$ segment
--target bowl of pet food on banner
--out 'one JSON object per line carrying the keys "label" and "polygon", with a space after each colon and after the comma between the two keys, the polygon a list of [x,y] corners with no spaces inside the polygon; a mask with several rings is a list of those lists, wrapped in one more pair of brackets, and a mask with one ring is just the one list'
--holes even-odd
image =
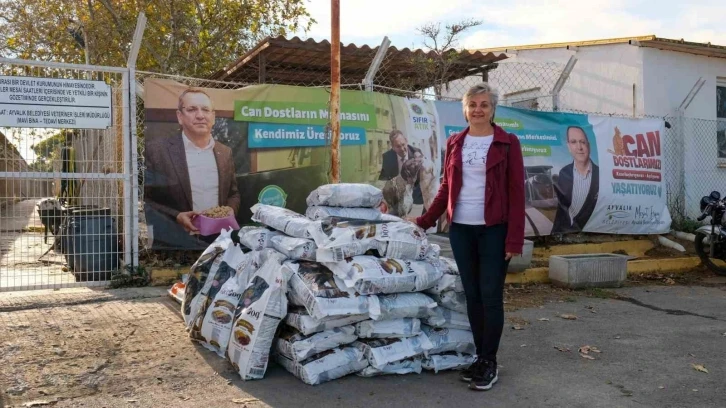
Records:
{"label": "bowl of pet food on banner", "polygon": [[233,229],[238,229],[240,228],[235,218],[233,208],[226,206],[218,206],[203,211],[191,221],[198,230],[201,235],[206,236],[218,234],[224,229],[232,228]]}

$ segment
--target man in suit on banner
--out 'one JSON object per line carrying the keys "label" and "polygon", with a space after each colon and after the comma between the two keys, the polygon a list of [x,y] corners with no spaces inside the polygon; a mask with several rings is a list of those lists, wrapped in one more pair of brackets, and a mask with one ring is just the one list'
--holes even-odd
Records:
{"label": "man in suit on banner", "polygon": [[570,126],[567,130],[567,143],[568,149],[573,158],[573,162],[560,170],[558,180],[555,186],[558,200],[558,207],[553,225],[552,233],[569,233],[582,231],[590,218],[595,208],[599,191],[599,167],[593,163],[590,157],[591,150],[589,141],[584,130],[577,126]]}
{"label": "man in suit on banner", "polygon": [[146,170],[144,184],[144,196],[147,224],[153,225],[154,241],[163,246],[186,248],[206,247],[205,243],[191,236],[198,232],[192,221],[200,212],[216,206],[230,206],[237,216],[240,204],[240,195],[238,191],[233,158],[231,149],[213,139],[211,131],[216,118],[211,98],[201,89],[189,88],[179,96],[176,115],[182,131],[176,136],[156,139],[145,146]]}
{"label": "man in suit on banner", "polygon": [[[409,145],[407,139],[400,130],[394,130],[389,134],[389,138],[392,148],[382,155],[383,160],[379,180],[386,181],[390,180],[399,175],[402,167],[405,162],[410,159],[414,159],[415,148]],[[417,177],[413,191],[413,205],[423,205],[424,201],[419,181]]]}

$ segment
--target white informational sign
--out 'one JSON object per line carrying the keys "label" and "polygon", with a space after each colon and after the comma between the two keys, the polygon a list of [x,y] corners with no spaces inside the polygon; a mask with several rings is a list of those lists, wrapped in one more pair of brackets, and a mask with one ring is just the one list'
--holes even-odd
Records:
{"label": "white informational sign", "polygon": [[109,85],[102,81],[10,76],[0,76],[0,126],[36,128],[51,128],[106,129],[112,125],[112,114],[111,89]]}
{"label": "white informational sign", "polygon": [[663,119],[631,119],[596,116],[588,116],[597,140],[600,168],[599,174],[600,192],[594,212],[586,226],[584,231],[626,234],[657,234],[669,232],[671,223],[671,218],[666,201],[665,159],[663,141],[665,132]]}

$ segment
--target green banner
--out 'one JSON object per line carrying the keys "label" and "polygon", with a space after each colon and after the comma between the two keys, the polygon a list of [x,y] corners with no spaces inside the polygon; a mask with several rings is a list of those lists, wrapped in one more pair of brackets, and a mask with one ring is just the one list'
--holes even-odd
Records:
{"label": "green banner", "polygon": [[[234,104],[234,121],[313,125],[326,125],[330,119],[327,103],[258,101],[243,101],[237,100]],[[372,104],[353,104],[343,103],[341,107],[340,118],[342,126],[358,127],[368,129],[377,128],[375,108]]]}

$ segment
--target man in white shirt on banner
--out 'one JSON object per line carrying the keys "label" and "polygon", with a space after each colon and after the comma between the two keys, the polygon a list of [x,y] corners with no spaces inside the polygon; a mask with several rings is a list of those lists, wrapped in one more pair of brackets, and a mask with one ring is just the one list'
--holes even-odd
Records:
{"label": "man in white shirt on banner", "polygon": [[582,231],[594,211],[599,191],[599,167],[592,162],[590,155],[591,151],[590,144],[584,129],[578,126],[570,126],[567,130],[567,143],[568,149],[573,158],[573,163],[561,168],[555,188],[558,199],[558,206],[553,225],[552,233],[569,233]]}
{"label": "man in white shirt on banner", "polygon": [[170,247],[190,247],[195,242],[184,237],[198,232],[192,221],[200,212],[216,206],[230,206],[237,215],[240,205],[240,201],[231,149],[213,139],[212,130],[215,120],[215,114],[211,98],[201,89],[189,88],[180,94],[176,116],[181,128],[180,135],[173,137],[157,138],[146,146],[146,169],[144,182],[147,223],[154,226],[154,239]]}
{"label": "man in white shirt on banner", "polygon": [[[389,140],[391,144],[391,149],[382,155],[382,168],[379,176],[379,180],[384,181],[390,180],[398,176],[404,163],[409,160],[414,159],[415,152],[415,148],[408,144],[408,140],[401,130],[394,129],[389,135]],[[420,185],[420,181],[417,177],[413,187],[413,200],[414,206],[418,206],[422,208],[424,203],[423,196]],[[418,210],[414,215],[419,215],[422,210]]]}

